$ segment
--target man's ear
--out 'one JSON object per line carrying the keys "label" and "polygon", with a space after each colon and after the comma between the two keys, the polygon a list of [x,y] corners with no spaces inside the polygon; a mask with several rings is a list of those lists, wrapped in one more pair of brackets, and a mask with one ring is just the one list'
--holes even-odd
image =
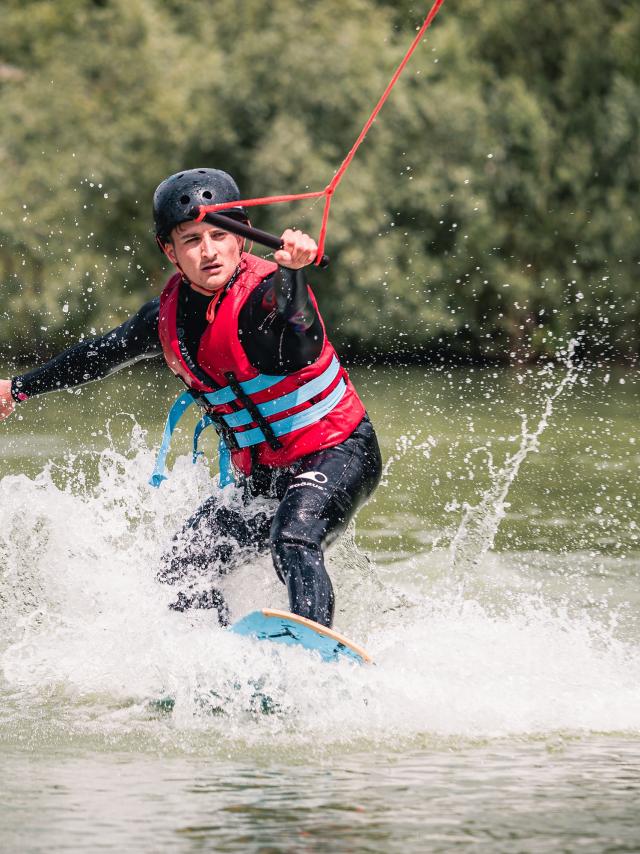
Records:
{"label": "man's ear", "polygon": [[162,242],[161,247],[163,251],[170,261],[176,266],[178,266],[177,258],[173,244],[170,242]]}

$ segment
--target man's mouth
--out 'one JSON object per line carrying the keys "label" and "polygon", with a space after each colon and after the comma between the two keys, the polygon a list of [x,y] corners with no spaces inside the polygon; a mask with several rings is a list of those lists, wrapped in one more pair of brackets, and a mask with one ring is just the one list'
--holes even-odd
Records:
{"label": "man's mouth", "polygon": [[211,274],[217,273],[222,267],[222,265],[217,263],[211,263],[202,266],[201,269],[202,271],[207,272]]}

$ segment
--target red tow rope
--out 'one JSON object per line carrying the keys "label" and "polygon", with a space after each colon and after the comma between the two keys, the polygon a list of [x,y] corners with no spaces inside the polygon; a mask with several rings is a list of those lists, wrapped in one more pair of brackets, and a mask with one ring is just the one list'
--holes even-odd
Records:
{"label": "red tow rope", "polygon": [[[400,63],[353,145],[328,185],[321,191],[247,199],[234,202],[232,206],[240,206],[249,207],[325,197],[325,202],[318,241],[318,252],[315,264],[319,264],[323,256],[331,201],[332,196],[361,144],[405,67],[445,0],[435,0],[428,14],[401,62]],[[229,203],[222,203],[213,205],[201,206],[196,222],[201,222],[207,214],[225,210],[230,207]]]}

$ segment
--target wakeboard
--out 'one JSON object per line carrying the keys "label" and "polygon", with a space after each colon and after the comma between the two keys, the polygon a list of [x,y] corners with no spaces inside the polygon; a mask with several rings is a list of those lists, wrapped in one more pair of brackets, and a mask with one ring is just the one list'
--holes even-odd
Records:
{"label": "wakeboard", "polygon": [[332,629],[308,619],[289,612],[273,609],[263,609],[248,614],[230,627],[231,631],[240,635],[292,646],[299,646],[305,649],[317,652],[324,661],[331,662],[344,658],[360,663],[372,663],[372,659],[364,649]]}

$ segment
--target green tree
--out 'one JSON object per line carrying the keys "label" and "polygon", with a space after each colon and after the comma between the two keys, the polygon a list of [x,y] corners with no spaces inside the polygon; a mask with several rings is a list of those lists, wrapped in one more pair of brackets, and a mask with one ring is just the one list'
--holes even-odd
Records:
{"label": "green tree", "polygon": [[[585,327],[593,345],[633,359],[638,351],[640,321],[635,280],[640,262],[635,212],[640,174],[640,60],[640,8],[629,0],[584,0],[580,5],[504,0],[488,5],[470,0],[462,7],[446,4],[404,73],[335,195],[329,227],[330,271],[310,274],[337,344],[362,358],[532,357],[554,352],[558,338]],[[159,289],[167,266],[154,245],[150,220],[150,197],[160,178],[187,166],[216,165],[233,172],[246,196],[322,189],[344,157],[427,11],[407,2],[247,0],[232,6],[219,0],[31,0],[5,0],[0,51],[0,169],[0,267],[5,298],[0,318],[0,348],[17,356],[60,347],[84,333],[113,326]],[[258,209],[251,215],[257,225],[277,232],[290,223],[318,233],[322,204],[299,203]]]}

